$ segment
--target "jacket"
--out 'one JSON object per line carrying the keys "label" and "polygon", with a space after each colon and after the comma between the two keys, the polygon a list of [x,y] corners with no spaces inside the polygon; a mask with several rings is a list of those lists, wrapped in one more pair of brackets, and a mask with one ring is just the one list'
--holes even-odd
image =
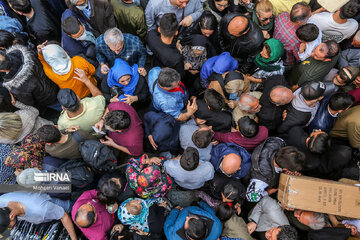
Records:
{"label": "jacket", "polygon": [[339,69],[343,68],[344,67],[351,66],[356,67],[360,67],[360,49],[347,49],[343,51],[341,51],[340,56],[338,60]]}
{"label": "jacket", "polygon": [[191,206],[187,207],[180,211],[179,209],[173,209],[168,216],[165,222],[164,227],[164,231],[167,239],[176,240],[185,240],[187,239],[184,233],[184,229],[183,229],[186,218],[189,214],[194,214],[200,217],[205,220],[208,230],[208,234],[205,240],[214,240],[221,236],[220,235],[222,231],[222,225],[220,221],[216,216],[214,211],[205,203],[202,200],[199,205],[200,207],[195,206]]}
{"label": "jacket", "polygon": [[220,36],[220,43],[223,50],[230,52],[231,55],[239,61],[239,65],[243,65],[240,68],[241,72],[246,73],[252,73],[255,67],[254,60],[256,56],[261,50],[264,39],[263,34],[259,27],[251,20],[249,18],[249,24],[250,30],[246,34],[239,37],[233,37],[228,31],[228,26],[231,20],[236,17],[241,16],[245,16],[239,13],[227,13],[222,19],[220,23],[220,27],[221,31]]}
{"label": "jacket", "polygon": [[277,187],[279,178],[279,174],[275,172],[273,160],[276,153],[279,149],[286,146],[286,144],[284,140],[280,138],[276,137],[270,137],[267,139],[253,151],[251,158],[251,162],[252,166],[250,173],[252,179],[258,179],[268,184],[270,188]]}
{"label": "jacket", "polygon": [[320,129],[324,131],[325,132],[329,132],[332,128],[337,116],[332,116],[329,112],[328,107],[329,109],[329,102],[332,95],[332,94],[323,99],[320,103],[320,105],[315,117],[311,122],[308,127],[308,132],[310,133],[315,129]]}
{"label": "jacket", "polygon": [[91,10],[90,19],[87,18],[82,11],[77,8],[73,5],[71,4],[70,0],[65,0],[65,2],[68,8],[84,18],[87,22],[88,21],[94,30],[94,33],[95,37],[98,37],[108,29],[111,28],[116,27],[116,24],[113,12],[113,9],[111,5],[108,0],[89,0],[89,3],[91,7]]}
{"label": "jacket", "polygon": [[16,99],[27,105],[38,107],[44,107],[53,104],[57,99],[58,88],[45,74],[41,64],[37,58],[25,47],[21,45],[14,45],[5,52],[10,58],[12,65],[10,71],[2,78],[4,79],[3,86],[13,94]]}
{"label": "jacket", "polygon": [[211,163],[212,163],[216,171],[217,172],[221,173],[220,166],[221,163],[224,157],[224,156],[229,154],[234,153],[240,156],[241,160],[241,169],[236,172],[232,177],[236,179],[244,178],[247,174],[249,171],[251,167],[251,154],[249,153],[242,147],[232,143],[221,143],[212,149],[211,155],[212,155],[211,159]]}

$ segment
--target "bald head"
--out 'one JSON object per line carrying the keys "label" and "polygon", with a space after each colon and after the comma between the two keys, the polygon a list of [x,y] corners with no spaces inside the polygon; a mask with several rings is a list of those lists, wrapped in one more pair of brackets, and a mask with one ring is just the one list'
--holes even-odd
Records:
{"label": "bald head", "polygon": [[294,97],[293,92],[288,88],[284,86],[277,86],[273,88],[270,93],[270,98],[272,102],[276,105],[284,105],[290,103]]}
{"label": "bald head", "polygon": [[232,154],[225,155],[223,158],[222,163],[222,171],[226,174],[227,174],[231,175],[235,173],[239,170],[241,169],[241,160],[240,156],[234,153],[230,153]]}
{"label": "bald head", "polygon": [[236,16],[238,17],[234,17],[230,22],[228,26],[228,32],[232,35],[236,37],[239,37],[243,34],[241,33],[245,33],[244,30],[246,30],[248,28],[249,22],[247,18],[243,16]]}
{"label": "bald head", "polygon": [[298,25],[305,24],[310,17],[311,15],[311,9],[309,5],[304,2],[301,2],[294,4],[290,13],[290,19],[294,24]]}
{"label": "bald head", "polygon": [[257,106],[259,104],[259,100],[257,98],[246,93],[245,93],[240,96],[238,105],[241,110],[244,111],[252,112],[253,108]]}
{"label": "bald head", "polygon": [[82,205],[81,205],[76,213],[75,218],[75,222],[79,227],[83,228],[87,228],[91,226],[96,220],[96,216],[95,209],[89,204],[84,204]]}

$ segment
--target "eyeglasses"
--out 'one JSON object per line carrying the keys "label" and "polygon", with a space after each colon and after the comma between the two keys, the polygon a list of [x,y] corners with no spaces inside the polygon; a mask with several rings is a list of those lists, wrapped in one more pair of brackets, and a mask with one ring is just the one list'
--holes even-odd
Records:
{"label": "eyeglasses", "polygon": [[259,21],[264,22],[265,22],[274,18],[274,15],[272,15],[269,17],[262,19],[261,20],[260,15],[258,12],[257,14]]}

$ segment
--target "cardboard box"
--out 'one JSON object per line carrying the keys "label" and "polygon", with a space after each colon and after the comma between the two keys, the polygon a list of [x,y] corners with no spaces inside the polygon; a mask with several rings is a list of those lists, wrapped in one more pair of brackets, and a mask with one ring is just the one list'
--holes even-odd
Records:
{"label": "cardboard box", "polygon": [[330,12],[334,12],[341,8],[344,5],[351,0],[318,0],[318,3],[328,11]]}
{"label": "cardboard box", "polygon": [[281,173],[278,191],[278,200],[286,206],[292,208],[312,211],[337,215],[356,218],[360,218],[360,187],[358,186],[337,182],[302,176],[294,176],[283,174]]}

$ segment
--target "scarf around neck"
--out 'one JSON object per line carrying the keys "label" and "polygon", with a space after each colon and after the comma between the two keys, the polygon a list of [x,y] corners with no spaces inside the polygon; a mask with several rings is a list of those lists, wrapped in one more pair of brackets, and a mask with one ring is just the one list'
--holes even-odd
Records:
{"label": "scarf around neck", "polygon": [[274,18],[271,18],[269,23],[265,25],[261,25],[261,24],[256,13],[256,11],[254,11],[252,15],[252,19],[255,24],[262,30],[264,30],[268,32],[269,32],[273,29],[274,25]]}
{"label": "scarf around neck", "polygon": [[258,53],[255,59],[255,63],[259,68],[268,72],[276,71],[282,68],[280,64],[273,64],[276,62],[281,58],[284,53],[284,47],[282,43],[278,40],[273,38],[270,39],[264,42],[264,46],[267,43],[271,50],[270,58],[263,58],[260,53]]}

